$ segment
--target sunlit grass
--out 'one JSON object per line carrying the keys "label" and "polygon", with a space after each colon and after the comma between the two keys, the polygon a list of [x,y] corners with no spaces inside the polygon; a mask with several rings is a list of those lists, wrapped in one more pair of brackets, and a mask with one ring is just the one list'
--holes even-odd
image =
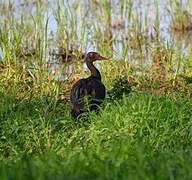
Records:
{"label": "sunlit grass", "polygon": [[[54,179],[169,179],[192,179],[191,168],[192,159],[191,146],[192,104],[191,100],[192,90],[191,82],[192,76],[192,54],[190,45],[186,47],[179,42],[173,42],[163,38],[161,28],[161,2],[157,0],[147,6],[145,1],[140,1],[139,5],[135,7],[135,1],[128,1],[124,0],[119,2],[104,0],[90,0],[86,6],[80,1],[69,2],[58,0],[48,8],[45,1],[35,1],[32,10],[26,15],[24,9],[15,15],[17,8],[12,8],[15,4],[10,1],[5,9],[3,5],[0,31],[0,48],[2,52],[0,63],[0,158],[0,179]],[[78,79],[88,76],[90,72],[83,66],[83,60],[79,57],[91,49],[97,51],[103,55],[109,57],[108,61],[96,63],[101,73],[103,82],[106,86],[107,92],[116,98],[107,98],[100,109],[99,113],[91,112],[87,116],[80,118],[76,121],[72,119],[70,113],[71,109],[69,99],[69,94],[72,84]],[[51,53],[68,53],[71,49],[78,59],[71,64],[72,69],[67,73],[68,64],[51,64],[59,66],[59,72],[62,76],[61,80],[50,73],[50,64],[53,60]],[[169,29],[174,25],[179,27],[186,23],[186,19],[181,18],[186,7],[174,2],[168,4],[175,14],[170,10],[169,14],[171,21],[167,25]],[[52,36],[49,30],[51,19],[55,20],[56,26]],[[113,29],[116,18],[121,20],[120,28]],[[121,92],[124,85],[128,89],[127,94]],[[118,85],[114,89],[114,80]],[[151,9],[155,10],[153,15]]]}
{"label": "sunlit grass", "polygon": [[[22,102],[16,108],[14,105],[14,97],[6,97],[5,103],[1,104],[1,113],[5,117],[1,123],[1,159],[8,165],[1,165],[4,177],[20,176],[24,178],[26,174],[31,172],[30,176],[34,178],[40,177],[42,178],[51,177],[55,171],[59,171],[58,177],[75,177],[110,178],[150,178],[154,179],[158,177],[167,178],[173,177],[178,179],[183,176],[188,179],[191,177],[189,166],[191,162],[191,114],[192,106],[187,97],[176,100],[171,97],[160,97],[143,94],[134,93],[115,103],[106,105],[99,115],[91,113],[89,119],[76,124],[71,120],[68,107],[66,105],[60,104],[54,107],[50,106],[48,111],[49,101],[34,99],[29,102]],[[28,170],[24,170],[27,164]]]}

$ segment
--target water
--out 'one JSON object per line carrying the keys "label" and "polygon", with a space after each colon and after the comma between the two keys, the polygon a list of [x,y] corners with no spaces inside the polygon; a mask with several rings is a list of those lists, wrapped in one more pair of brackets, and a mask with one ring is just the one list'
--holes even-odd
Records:
{"label": "water", "polygon": [[[148,35],[150,35],[154,25],[156,12],[158,10],[159,12],[159,20],[160,32],[161,38],[170,41],[172,40],[172,36],[170,35],[169,28],[171,18],[168,11],[169,10],[168,5],[172,2],[171,0],[159,1],[157,10],[155,1],[149,0],[134,0],[133,3],[133,10],[142,17],[139,17],[144,21],[145,15],[147,15],[147,19],[148,23],[147,22]],[[94,16],[97,12],[90,12],[92,7],[89,2],[92,0],[78,0],[80,1],[72,0],[68,1],[64,0],[59,2],[64,5],[66,9],[63,11],[70,11],[67,13],[71,13],[75,16],[77,23],[76,29],[78,34],[82,21],[82,17],[84,17],[84,20],[90,23],[94,22],[95,18]],[[9,5],[9,1],[5,0],[0,0],[0,7],[4,5],[8,9],[14,13],[14,15],[19,17],[20,13],[27,12],[28,15],[33,15],[35,11],[35,3],[32,1],[15,0],[10,1],[11,6]],[[56,33],[57,29],[57,24],[56,20],[54,16],[54,12],[56,9],[56,1],[50,0],[48,1],[42,1],[44,8],[43,8],[45,16],[49,17],[48,30],[49,34],[52,33]],[[119,1],[112,1],[112,26],[118,19],[125,23],[125,27],[127,27],[129,23],[126,19],[122,19],[120,9],[115,7],[119,6]],[[87,51],[94,50],[95,48],[93,43],[89,43],[86,48]],[[113,30],[113,35],[118,39],[118,35],[120,35],[119,31]],[[180,2],[184,5],[189,1],[184,0]],[[85,32],[91,33],[91,30],[87,28]],[[69,20],[70,22],[70,15]],[[190,7],[187,8],[190,9]],[[80,34],[77,35],[80,36]],[[97,11],[99,10],[94,10]]]}
{"label": "water", "polygon": [[[74,46],[78,49],[81,48],[84,52],[93,51],[97,50],[98,44],[96,36],[95,38],[94,28],[98,28],[101,27],[101,30],[104,31],[103,21],[100,12],[100,10],[95,3],[91,3],[91,0],[69,0],[59,0],[60,4],[63,9],[61,12],[61,15],[67,15],[67,20],[66,24],[68,32],[70,33],[73,24],[75,24],[74,29],[77,37],[70,39],[69,46]],[[184,51],[191,46],[191,33],[189,33],[185,36],[181,36],[177,37],[170,32],[170,27],[171,17],[169,13],[172,0],[159,1],[157,7],[156,1],[148,0],[134,0],[133,3],[132,10],[133,14],[139,18],[141,23],[140,28],[148,34],[145,35],[149,37],[154,34],[155,30],[155,22],[158,18],[159,27],[160,31],[160,39],[166,43],[177,46],[179,41],[180,46]],[[120,21],[119,28],[112,28],[113,44],[113,57],[120,60],[123,56],[123,43],[129,34],[129,28],[131,23],[127,18],[127,8],[120,9],[121,5],[119,0],[113,1],[108,0],[111,2],[112,21],[111,23],[113,27]],[[58,51],[57,44],[57,33],[58,29],[57,22],[55,16],[58,6],[56,2],[52,0],[46,1],[42,1],[42,9],[45,19],[48,18],[48,37],[52,37],[53,42],[49,43],[47,52],[52,51]],[[32,1],[26,1],[20,0],[10,1],[11,7],[7,0],[0,0],[0,6],[4,6],[5,9],[9,9],[15,16],[19,18],[22,13],[31,16],[35,15],[36,8],[36,4]],[[60,69],[60,65],[57,63],[53,57],[51,57],[50,62],[50,72],[53,68],[54,73],[58,69]],[[191,12],[191,4],[189,0],[184,0],[179,3],[186,8],[185,9]],[[129,59],[130,54],[130,60],[135,51],[130,50],[130,51],[125,58]],[[0,57],[3,57],[2,51],[0,48]],[[69,73],[72,73],[72,67],[69,68]],[[73,20],[75,23],[72,23]],[[160,15],[157,17],[156,15]]]}

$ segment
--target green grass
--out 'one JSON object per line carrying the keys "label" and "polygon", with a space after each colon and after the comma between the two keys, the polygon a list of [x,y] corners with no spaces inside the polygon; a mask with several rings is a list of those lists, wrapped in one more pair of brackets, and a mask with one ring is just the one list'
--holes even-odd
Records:
{"label": "green grass", "polygon": [[28,102],[22,102],[16,108],[14,97],[6,96],[2,93],[0,98],[5,100],[0,106],[1,112],[1,141],[0,145],[1,149],[0,157],[2,162],[0,166],[1,179],[26,179],[30,177],[32,179],[49,179],[54,178],[59,179],[63,178],[70,179],[182,179],[192,179],[192,174],[190,168],[192,161],[192,155],[191,146],[192,136],[191,132],[192,124],[192,105],[187,97],[176,99],[167,95],[166,97],[161,97],[140,93],[131,93],[130,95],[115,103],[106,102],[104,108],[99,115],[92,112],[87,120],[82,119],[77,123],[70,118],[68,105],[59,104],[52,109],[47,110],[47,104],[41,100],[35,99]]}
{"label": "green grass", "polygon": [[[0,5],[2,12],[0,32],[0,48],[2,52],[0,64],[0,179],[192,179],[191,167],[192,161],[192,88],[191,83],[192,73],[192,53],[191,48],[180,41],[174,42],[163,38],[161,28],[162,22],[161,1],[156,0],[148,6],[143,0],[135,8],[135,0],[124,0],[119,3],[113,1],[93,0],[86,6],[78,1],[72,2],[57,0],[54,6],[46,6],[44,1],[35,1],[33,12],[29,11],[25,6],[20,7],[10,2],[9,7]],[[84,69],[81,59],[73,64],[72,74],[65,74],[69,64],[58,65],[61,72],[56,70],[56,74],[62,74],[69,79],[62,81],[56,81],[52,75],[48,73],[51,59],[48,52],[66,52],[70,49],[82,53],[87,52],[91,46],[103,55],[111,57],[111,61],[101,62],[97,64],[101,72],[103,81],[109,93],[98,114],[94,112],[90,112],[87,117],[83,117],[75,121],[70,115],[69,91],[72,85],[76,80],[87,76],[89,72]],[[185,5],[172,1],[167,0],[169,5],[167,15],[171,19],[166,28],[175,27],[179,29],[190,23],[191,17],[189,11],[192,3],[187,0]],[[120,26],[125,27],[117,32],[112,28],[116,19],[120,19]],[[52,17],[55,19],[56,29],[51,36],[49,29]],[[134,85],[132,92],[125,96],[122,91],[129,92],[131,87],[127,83],[128,78],[130,85]],[[122,82],[116,77],[125,77]],[[17,16],[12,12],[18,10]]]}

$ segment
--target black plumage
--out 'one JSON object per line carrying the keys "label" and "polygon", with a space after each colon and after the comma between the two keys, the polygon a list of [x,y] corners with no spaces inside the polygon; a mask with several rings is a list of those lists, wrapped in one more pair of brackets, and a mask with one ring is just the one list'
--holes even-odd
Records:
{"label": "black plumage", "polygon": [[85,61],[87,66],[91,72],[91,75],[87,78],[85,78],[81,79],[74,84],[71,90],[70,98],[72,106],[72,108],[71,115],[75,118],[77,117],[85,111],[85,105],[84,98],[86,97],[88,98],[88,102],[89,110],[96,110],[105,98],[105,87],[101,80],[101,75],[99,71],[93,64],[94,61],[99,60],[103,60],[108,59],[104,57],[95,52],[89,52],[86,56]]}

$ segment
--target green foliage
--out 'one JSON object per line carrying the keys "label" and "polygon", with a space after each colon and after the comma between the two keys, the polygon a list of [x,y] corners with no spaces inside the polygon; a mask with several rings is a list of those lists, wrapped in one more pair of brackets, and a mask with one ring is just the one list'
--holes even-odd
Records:
{"label": "green foliage", "polygon": [[188,179],[192,178],[191,168],[192,158],[191,144],[192,138],[191,130],[192,114],[192,105],[187,96],[176,100],[169,96],[161,97],[144,94],[132,93],[132,96],[124,96],[122,100],[112,103],[101,109],[100,116],[93,112],[91,113],[87,122],[83,121],[76,124],[70,117],[68,105],[58,103],[55,107],[49,106],[54,96],[47,100],[39,99],[33,99],[21,102],[16,106],[15,98],[5,94],[1,94],[2,103],[0,103],[1,114],[0,147],[0,158],[2,162],[0,165],[0,172],[2,179],[10,179],[14,178],[21,179],[49,179],[53,178],[58,179],[129,179]]}
{"label": "green foliage", "polygon": [[192,77],[185,76],[181,76],[184,80],[186,84],[191,84],[192,82]]}
{"label": "green foliage", "polygon": [[[163,37],[161,33],[161,7],[158,0],[149,6],[142,0],[135,9],[135,1],[130,0],[116,1],[98,0],[90,1],[89,7],[79,1],[67,1],[57,0],[55,5],[46,8],[45,1],[37,1],[31,12],[24,6],[20,7],[17,3],[9,2],[7,8],[0,7],[2,15],[0,19],[1,24],[0,31],[0,51],[2,51],[0,65],[0,179],[146,179],[192,179],[192,107],[190,86],[192,77],[191,65],[192,53],[182,44],[170,42],[164,39],[173,39]],[[70,79],[66,81],[57,82],[48,75],[50,58],[48,54],[53,48],[62,52],[68,49],[85,52],[93,47],[106,57],[112,57],[113,61],[107,61],[99,66],[105,86],[112,88],[108,91],[108,98],[114,101],[105,101],[99,113],[89,111],[89,116],[85,118],[79,118],[77,123],[71,117],[68,93],[72,84],[77,79],[84,76],[85,69],[81,62],[74,64],[72,68],[65,64],[66,69],[61,67],[62,73]],[[175,6],[170,5],[174,8],[170,15],[175,28],[191,29],[191,14],[186,11],[180,5],[175,8],[177,14],[173,14]],[[155,89],[169,92],[163,96],[155,96],[154,87],[145,84],[145,79],[153,79],[151,71],[153,65],[156,73],[166,72],[165,83],[159,84]],[[131,92],[132,86],[125,77],[120,76],[111,84],[111,79],[123,74],[131,74],[134,80],[140,79],[138,87],[153,94],[138,93],[138,91]],[[56,28],[52,34],[49,29],[52,24],[52,17],[56,22]],[[186,83],[184,88],[177,80],[181,76]],[[177,91],[177,96],[171,93]],[[149,8],[155,10],[148,12]],[[169,91],[170,86],[174,91]],[[62,93],[64,98],[59,97]],[[187,5],[189,11],[191,6]],[[70,71],[65,71],[68,67]],[[171,81],[175,82],[167,85]],[[114,24],[117,16],[117,22]],[[155,93],[160,94],[161,91]]]}
{"label": "green foliage", "polygon": [[112,84],[112,88],[107,92],[108,96],[109,99],[111,100],[115,100],[122,99],[123,95],[128,95],[131,91],[131,86],[128,81],[126,77],[120,77],[122,76],[118,77],[114,80]]}

